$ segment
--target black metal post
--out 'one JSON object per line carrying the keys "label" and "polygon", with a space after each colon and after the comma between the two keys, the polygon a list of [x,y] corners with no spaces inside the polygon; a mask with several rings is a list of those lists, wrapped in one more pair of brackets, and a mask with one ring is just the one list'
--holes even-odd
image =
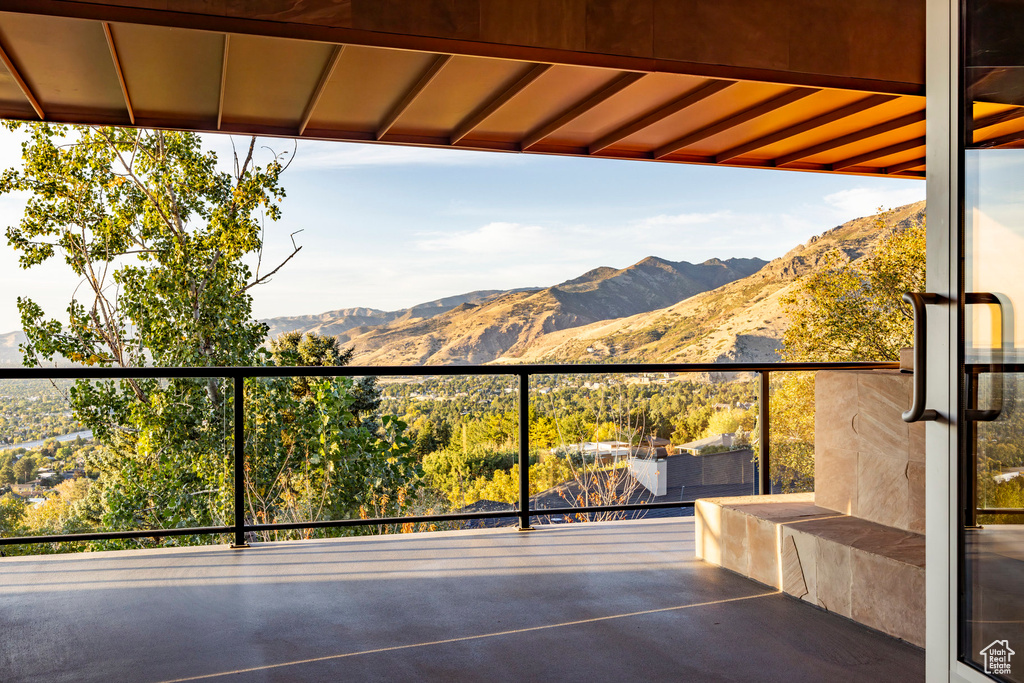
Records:
{"label": "black metal post", "polygon": [[519,509],[520,531],[527,531],[532,530],[530,523],[530,502],[529,461],[529,374],[522,371],[519,375]]}
{"label": "black metal post", "polygon": [[233,377],[234,399],[234,479],[233,483],[234,493],[234,541],[230,547],[237,549],[250,547],[245,538],[245,502],[244,493],[245,487],[244,476],[244,375],[238,374]]}
{"label": "black metal post", "polygon": [[769,461],[770,415],[770,372],[762,369],[759,373],[759,417],[758,421],[759,433],[759,444],[758,465],[759,483],[758,490],[760,495],[767,495],[771,493],[771,483]]}
{"label": "black metal post", "polygon": [[[963,524],[965,528],[979,528],[978,521],[978,510],[979,506],[978,493],[978,421],[967,419],[965,425],[966,429],[967,447],[963,449],[964,454],[963,469],[963,482],[961,495],[963,502]],[[980,378],[977,373],[971,373],[968,380],[967,413],[970,413],[972,409],[978,412]]]}

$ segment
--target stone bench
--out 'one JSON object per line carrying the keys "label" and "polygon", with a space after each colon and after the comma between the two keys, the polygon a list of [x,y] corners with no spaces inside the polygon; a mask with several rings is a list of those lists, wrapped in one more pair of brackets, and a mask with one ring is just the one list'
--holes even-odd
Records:
{"label": "stone bench", "polygon": [[923,647],[925,624],[925,548],[923,535],[844,514],[816,505],[813,492],[764,496],[704,499],[695,504],[695,535],[697,556],[815,605],[911,643]]}

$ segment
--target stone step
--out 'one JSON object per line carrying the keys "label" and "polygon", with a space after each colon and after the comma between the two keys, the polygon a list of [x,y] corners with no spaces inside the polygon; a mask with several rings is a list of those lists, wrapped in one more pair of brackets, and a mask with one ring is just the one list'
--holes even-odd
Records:
{"label": "stone step", "polygon": [[815,505],[814,493],[802,493],[698,500],[695,506],[695,536],[697,557],[783,591],[795,597],[911,643],[923,647],[925,622],[925,548],[923,535],[883,525]]}

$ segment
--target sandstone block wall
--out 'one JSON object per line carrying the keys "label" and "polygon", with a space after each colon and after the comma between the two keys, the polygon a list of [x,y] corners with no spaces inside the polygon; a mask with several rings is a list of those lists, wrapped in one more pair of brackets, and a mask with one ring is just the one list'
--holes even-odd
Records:
{"label": "sandstone block wall", "polygon": [[915,533],[924,533],[924,423],[907,424],[900,416],[911,404],[912,375],[893,371],[871,371],[821,371],[816,377],[815,456],[815,505],[845,514]]}

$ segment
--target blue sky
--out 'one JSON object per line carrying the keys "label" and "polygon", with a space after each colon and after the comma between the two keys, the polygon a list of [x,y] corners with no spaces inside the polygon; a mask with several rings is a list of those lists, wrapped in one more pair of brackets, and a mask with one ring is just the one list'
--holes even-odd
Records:
{"label": "blue sky", "polygon": [[[280,223],[267,225],[265,264],[274,264],[291,251],[291,232],[303,249],[270,283],[252,290],[257,317],[310,314],[360,305],[389,310],[472,290],[552,285],[598,266],[625,267],[649,255],[696,262],[715,257],[777,257],[812,236],[853,218],[925,198],[924,181],[697,166],[303,141],[283,181],[288,193]],[[5,243],[0,248],[0,333],[19,328],[15,295],[28,293],[52,313],[64,310],[76,283],[57,267],[20,271],[12,251]],[[17,221],[25,198],[0,197],[0,228]],[[5,130],[0,139],[0,168],[17,164],[17,141]],[[228,137],[210,135],[205,141],[227,160],[231,149]],[[267,139],[259,142],[280,151],[291,151],[292,142]]]}

